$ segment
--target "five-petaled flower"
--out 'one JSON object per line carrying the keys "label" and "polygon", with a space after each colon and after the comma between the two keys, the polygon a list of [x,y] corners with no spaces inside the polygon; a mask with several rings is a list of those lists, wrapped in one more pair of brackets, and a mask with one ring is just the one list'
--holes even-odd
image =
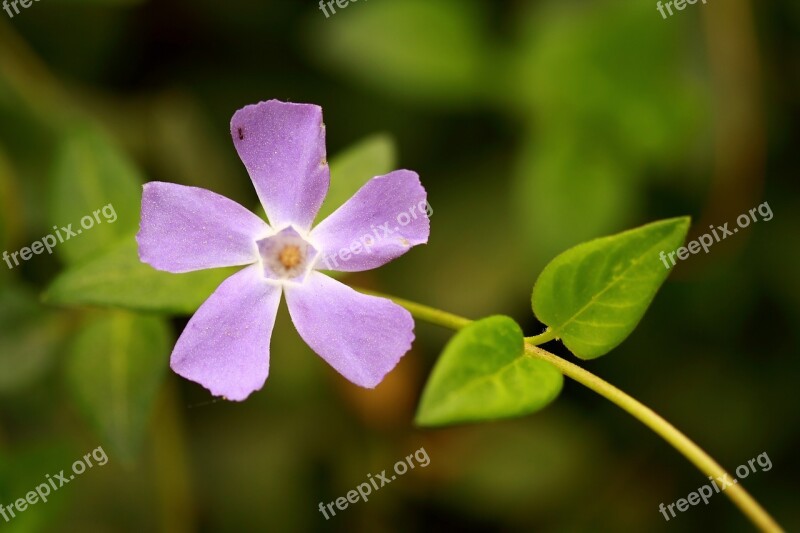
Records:
{"label": "five-petaled flower", "polygon": [[[318,271],[320,258],[333,255],[413,206],[427,204],[426,193],[416,173],[404,169],[370,179],[350,200],[312,229],[312,224],[328,191],[330,179],[321,109],[317,105],[285,103],[274,100],[245,107],[234,114],[231,123],[232,140],[251,178],[270,224],[233,201],[205,189],[152,181],[144,186],[140,232],[137,236],[140,259],[157,269],[177,273],[220,267],[250,265],[225,280],[192,317],[173,349],[170,366],[179,375],[203,385],[215,395],[239,402],[263,386],[268,376],[270,340],[282,292],[286,295],[288,309],[299,334],[312,349],[351,382],[364,387],[374,388],[412,346],[414,322],[409,312],[389,300],[362,294]],[[337,270],[352,272],[373,269],[404,254],[410,247],[428,242],[429,218],[420,215],[385,239],[374,241],[368,250],[336,265]]]}

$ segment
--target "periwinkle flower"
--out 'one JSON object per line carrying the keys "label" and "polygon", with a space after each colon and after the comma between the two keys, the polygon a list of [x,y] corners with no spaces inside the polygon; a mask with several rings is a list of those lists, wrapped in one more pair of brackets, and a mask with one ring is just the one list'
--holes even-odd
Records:
{"label": "periwinkle flower", "polygon": [[[312,224],[327,193],[330,179],[321,109],[317,105],[286,103],[273,100],[241,108],[231,119],[231,136],[269,218],[269,224],[232,200],[205,189],[151,181],[144,187],[140,230],[137,236],[140,259],[157,269],[174,273],[229,266],[250,265],[225,280],[195,313],[181,335],[171,355],[171,368],[177,373],[208,388],[212,394],[240,402],[264,385],[269,372],[269,346],[281,294],[285,293],[290,316],[301,337],[318,354],[346,378],[361,387],[374,388],[412,346],[414,322],[409,312],[387,299],[362,294],[316,270],[321,268],[350,272],[374,269],[405,253],[410,247],[428,242],[429,222],[422,208],[418,214],[413,207],[427,205],[426,193],[416,173],[404,169],[371,179],[341,207],[312,229]],[[411,211],[415,216],[404,216],[405,224],[380,233],[374,230],[396,221],[399,214]]]}

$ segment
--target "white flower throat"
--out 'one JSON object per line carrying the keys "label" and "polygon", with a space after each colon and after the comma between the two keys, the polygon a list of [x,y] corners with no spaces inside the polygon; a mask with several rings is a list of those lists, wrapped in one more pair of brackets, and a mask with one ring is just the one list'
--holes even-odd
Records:
{"label": "white flower throat", "polygon": [[295,229],[290,226],[273,235],[257,241],[265,277],[276,280],[290,281],[302,283],[310,270],[316,262],[318,251],[299,234]]}

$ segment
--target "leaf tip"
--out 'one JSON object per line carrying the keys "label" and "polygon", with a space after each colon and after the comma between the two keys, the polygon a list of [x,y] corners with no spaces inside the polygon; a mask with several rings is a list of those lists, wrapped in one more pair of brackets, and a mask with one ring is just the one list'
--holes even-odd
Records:
{"label": "leaf tip", "polygon": [[653,224],[670,225],[681,231],[684,235],[687,234],[692,222],[692,216],[686,215],[682,216],[665,219],[659,221],[653,222]]}

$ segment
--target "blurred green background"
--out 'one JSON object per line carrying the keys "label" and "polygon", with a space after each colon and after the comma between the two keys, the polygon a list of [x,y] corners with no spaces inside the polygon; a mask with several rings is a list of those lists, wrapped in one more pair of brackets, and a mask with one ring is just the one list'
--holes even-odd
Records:
{"label": "blurred green background", "polygon": [[[0,503],[8,504],[99,445],[110,459],[0,529],[20,532],[233,531],[749,531],[751,527],[728,500],[721,496],[666,523],[656,509],[694,491],[707,480],[665,443],[610,403],[570,381],[554,405],[526,419],[431,431],[416,430],[411,421],[421,389],[450,332],[418,322],[414,348],[376,391],[358,390],[304,346],[282,307],[272,340],[271,372],[265,388],[243,403],[214,402],[206,390],[167,371],[170,349],[191,313],[225,275],[157,279],[130,260],[142,181],[159,180],[205,187],[253,207],[257,197],[229,139],[228,122],[236,108],[270,98],[322,105],[331,157],[359,145],[420,174],[434,210],[430,242],[382,269],[346,278],[346,282],[412,299],[474,318],[500,313],[519,319],[529,335],[542,330],[530,312],[530,289],[544,263],[571,245],[661,218],[692,214],[694,236],[768,201],[775,215],[677,266],[635,333],[610,356],[584,365],[660,412],[730,469],[766,451],[774,469],[749,476],[744,486],[790,531],[799,531],[798,494],[800,427],[797,399],[800,272],[797,161],[800,4],[787,0],[698,2],[664,21],[652,2],[596,1],[359,0],[327,19],[314,2],[41,0],[12,18],[0,11],[0,249],[12,252],[112,201],[120,219],[11,270],[0,262]],[[317,509],[424,445],[431,461],[326,522]],[[334,182],[369,178],[341,160]]]}

